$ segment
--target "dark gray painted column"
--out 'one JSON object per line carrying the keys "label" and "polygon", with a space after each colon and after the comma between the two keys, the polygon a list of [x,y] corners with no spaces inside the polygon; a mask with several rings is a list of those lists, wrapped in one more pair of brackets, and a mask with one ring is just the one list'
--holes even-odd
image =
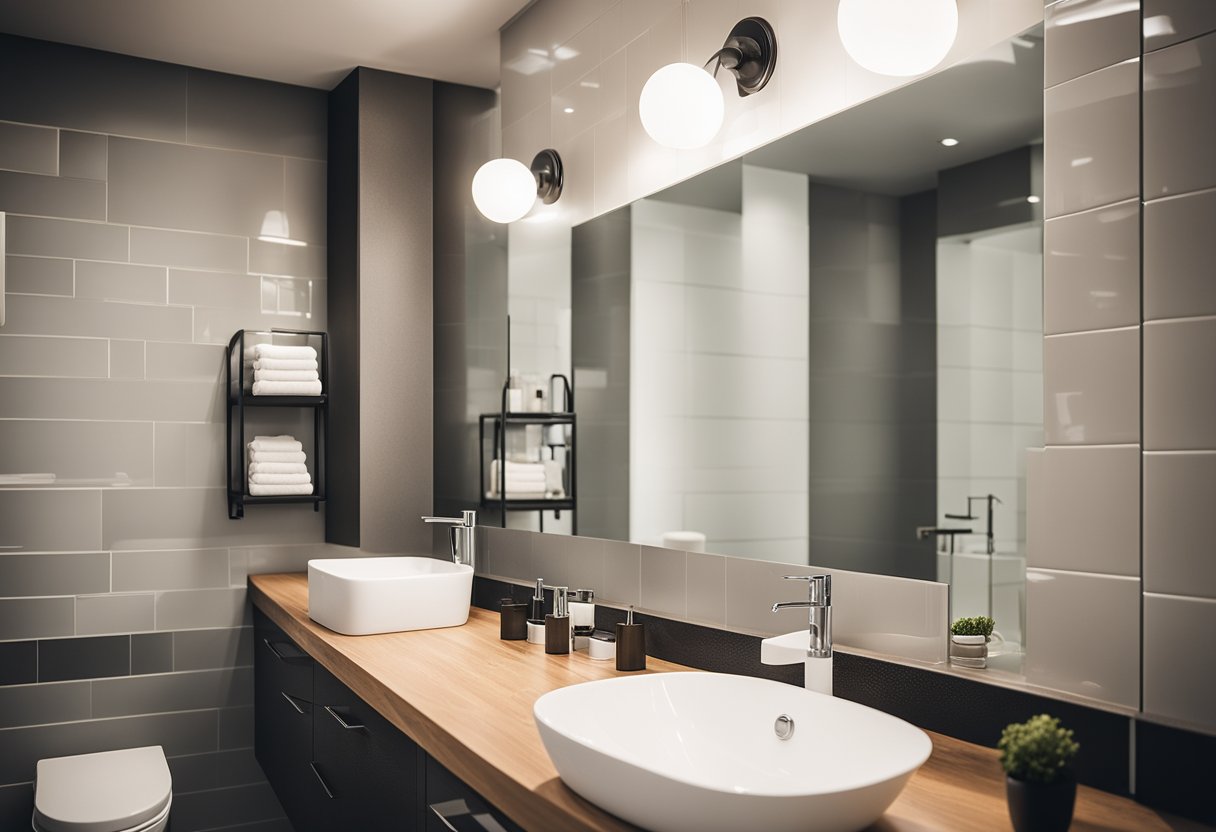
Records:
{"label": "dark gray painted column", "polygon": [[336,374],[347,375],[344,385],[332,386],[332,492],[346,491],[328,507],[329,539],[375,552],[423,552],[431,549],[431,532],[418,518],[432,511],[433,341],[432,109],[433,81],[360,68],[334,90],[331,103],[331,138],[338,151],[331,176],[330,255],[336,279],[329,284],[329,299],[338,313],[331,325]]}

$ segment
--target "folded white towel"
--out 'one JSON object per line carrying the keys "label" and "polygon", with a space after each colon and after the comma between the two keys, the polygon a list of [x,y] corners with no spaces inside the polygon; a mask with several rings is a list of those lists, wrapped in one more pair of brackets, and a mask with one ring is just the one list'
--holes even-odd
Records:
{"label": "folded white towel", "polygon": [[[253,441],[248,444],[249,450],[257,452],[299,452],[303,450],[302,444],[292,436],[288,435],[274,436],[259,436],[254,437]],[[288,461],[286,460],[257,460],[261,461]]]}
{"label": "folded white towel", "polygon": [[[506,462],[505,467],[505,474],[507,482],[530,483],[537,483],[543,486],[546,481],[545,466],[541,463],[518,463]],[[500,475],[499,470],[499,460],[494,460],[491,464],[491,478],[497,483]]]}
{"label": "folded white towel", "polygon": [[306,359],[291,359],[263,358],[248,363],[251,368],[255,370],[318,370],[318,364],[316,360]]}
{"label": "folded white towel", "polygon": [[256,496],[312,495],[313,491],[312,483],[302,484],[281,484],[277,485],[249,483],[249,495]]}
{"label": "folded white towel", "polygon": [[253,376],[254,382],[263,381],[298,381],[303,382],[320,380],[317,370],[253,370]]}
{"label": "folded white towel", "polygon": [[255,450],[249,452],[249,459],[251,463],[262,464],[287,463],[305,463],[307,458],[303,451],[259,451]]}
{"label": "folded white towel", "polygon": [[269,359],[317,360],[317,353],[314,347],[308,346],[296,346],[265,344],[259,344],[246,348],[244,358],[251,360]]}
{"label": "folded white towel", "polygon": [[255,461],[250,463],[249,468],[249,474],[303,474],[308,472],[307,465],[303,462],[259,462]]}
{"label": "folded white towel", "polygon": [[514,474],[543,473],[545,468],[544,462],[534,462],[524,463],[509,461],[505,461],[505,470],[508,475]]}
{"label": "folded white towel", "polygon": [[[506,493],[507,499],[526,499],[533,500],[546,499],[548,495],[546,491],[542,490],[524,491],[517,491],[508,489]],[[496,488],[492,488],[486,495],[488,499],[499,499],[499,494]]]}
{"label": "folded white towel", "polygon": [[257,396],[261,395],[276,396],[319,396],[322,391],[321,381],[255,381],[252,388],[252,395]]}
{"label": "folded white towel", "polygon": [[266,485],[267,484],[302,484],[311,482],[311,476],[307,473],[250,473],[248,482]]}

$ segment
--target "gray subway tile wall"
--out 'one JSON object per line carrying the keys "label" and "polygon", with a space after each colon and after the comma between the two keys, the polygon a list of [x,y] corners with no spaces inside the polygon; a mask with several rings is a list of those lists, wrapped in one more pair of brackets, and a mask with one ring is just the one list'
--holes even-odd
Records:
{"label": "gray subway tile wall", "polygon": [[[201,773],[175,781],[174,829],[272,829],[286,822],[252,755],[252,637],[244,582],[250,572],[302,569],[308,558],[331,551],[323,541],[323,517],[302,506],[258,506],[241,522],[228,521],[223,486],[223,346],[237,328],[324,328],[327,116],[326,93],[0,35],[0,74],[23,81],[0,86],[0,211],[7,212],[7,323],[0,331],[0,545],[20,547],[0,556],[0,828],[28,821],[29,790],[38,758],[149,744],[163,744],[173,769]],[[287,211],[292,236],[309,244],[299,248],[254,241],[269,210]],[[295,419],[258,422],[266,431],[297,430]],[[273,276],[274,304],[263,302],[263,275]],[[29,485],[28,474],[55,474],[51,484]]]}
{"label": "gray subway tile wall", "polygon": [[1216,218],[1216,113],[1210,103],[1216,95],[1216,5],[1175,0],[1144,0],[1143,117],[1144,238],[1143,499],[1143,709],[1148,718],[1159,717],[1208,732],[1216,730],[1216,715],[1210,696],[1216,659],[1210,639],[1194,637],[1216,628],[1216,563],[1211,556],[1214,531],[1210,497],[1216,487],[1216,291],[1210,274],[1214,250],[1211,231]]}

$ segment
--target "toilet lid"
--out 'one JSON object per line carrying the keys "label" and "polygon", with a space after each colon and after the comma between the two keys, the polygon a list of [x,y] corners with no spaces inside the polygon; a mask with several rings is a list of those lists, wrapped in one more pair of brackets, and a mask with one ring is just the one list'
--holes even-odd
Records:
{"label": "toilet lid", "polygon": [[171,776],[161,746],[146,747],[40,760],[37,765],[37,777],[35,789],[35,817],[40,828],[50,832],[119,832],[141,824],[159,814],[170,802],[172,786]]}

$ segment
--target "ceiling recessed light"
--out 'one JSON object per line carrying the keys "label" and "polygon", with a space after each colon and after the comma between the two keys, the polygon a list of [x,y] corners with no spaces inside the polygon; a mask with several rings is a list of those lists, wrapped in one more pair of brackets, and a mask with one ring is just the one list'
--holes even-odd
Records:
{"label": "ceiling recessed light", "polygon": [[574,108],[570,107],[564,107],[563,112],[567,114],[571,114],[574,113]]}
{"label": "ceiling recessed light", "polygon": [[1040,196],[1034,195],[1030,195],[1026,197],[1026,202],[1032,204],[1038,204],[1041,200]]}
{"label": "ceiling recessed light", "polygon": [[954,138],[944,138],[940,140],[940,145],[947,147],[953,147],[959,144],[959,140]]}

